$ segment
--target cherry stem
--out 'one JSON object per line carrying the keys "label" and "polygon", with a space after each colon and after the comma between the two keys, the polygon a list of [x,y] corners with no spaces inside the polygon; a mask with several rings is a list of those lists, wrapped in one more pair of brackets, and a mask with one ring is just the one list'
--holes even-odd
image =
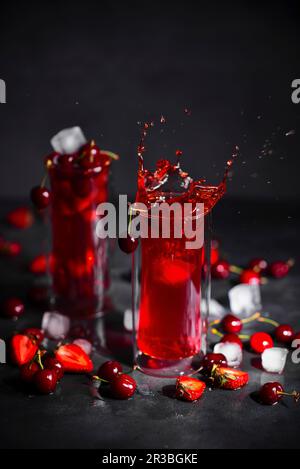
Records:
{"label": "cherry stem", "polygon": [[257,312],[248,318],[242,319],[241,323],[246,324],[252,322],[259,319],[257,318],[260,318],[261,314],[262,313]]}
{"label": "cherry stem", "polygon": [[40,187],[43,188],[45,187],[48,175],[48,174],[47,170],[46,173],[45,173],[41,182]]}
{"label": "cherry stem", "polygon": [[41,356],[41,352],[42,351],[38,350],[36,358],[37,362],[41,369],[42,370],[44,370],[44,367],[42,363]]}
{"label": "cherry stem", "polygon": [[300,400],[300,392],[294,391],[291,393],[284,392],[278,391],[277,390],[277,394],[282,396],[293,397],[296,403],[297,402]]}
{"label": "cherry stem", "polygon": [[101,378],[96,375],[93,375],[92,378],[93,381],[100,381],[105,383],[109,383],[109,381],[107,380],[105,380]]}
{"label": "cherry stem", "polygon": [[217,328],[212,328],[211,331],[212,333],[219,336],[219,337],[223,337],[223,334],[216,329]]}
{"label": "cherry stem", "polygon": [[239,267],[234,265],[230,265],[229,269],[230,271],[231,272],[239,275],[240,274],[243,272],[243,269]]}
{"label": "cherry stem", "polygon": [[295,263],[295,260],[292,258],[290,258],[287,262],[287,264],[289,267],[293,267]]}
{"label": "cherry stem", "polygon": [[119,160],[119,155],[116,154],[110,151],[104,150],[101,151],[104,153],[112,159],[116,161]]}
{"label": "cherry stem", "polygon": [[274,326],[274,327],[278,327],[279,325],[280,324],[276,321],[269,318],[261,317],[258,319],[258,323],[259,322],[270,324]]}

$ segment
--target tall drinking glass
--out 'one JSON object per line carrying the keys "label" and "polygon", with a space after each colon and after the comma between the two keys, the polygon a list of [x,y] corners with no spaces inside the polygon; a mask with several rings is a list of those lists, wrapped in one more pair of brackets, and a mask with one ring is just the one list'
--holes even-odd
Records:
{"label": "tall drinking glass", "polygon": [[[196,248],[187,248],[188,238],[184,235],[178,239],[172,229],[168,238],[163,237],[161,231],[159,237],[155,238],[151,237],[140,239],[139,248],[133,254],[132,301],[134,332],[134,350],[136,366],[142,371],[148,374],[165,377],[172,377],[181,374],[192,374],[198,366],[202,354],[206,352],[207,317],[209,309],[210,285],[210,214],[202,214],[196,216],[202,217],[201,227],[203,234],[201,245]],[[153,216],[150,211],[145,214],[150,225],[153,221]],[[182,227],[187,223],[182,209]],[[168,203],[168,197],[164,195],[161,199]]]}
{"label": "tall drinking glass", "polygon": [[90,168],[85,168],[74,165],[61,165],[54,162],[48,168],[52,192],[51,222],[52,226],[52,247],[51,270],[55,308],[60,312],[72,318],[82,319],[93,318],[100,314],[102,310],[104,295],[104,290],[107,280],[107,245],[106,240],[100,239],[96,236],[96,208],[101,203],[107,201],[108,195],[108,186],[110,159],[108,158],[103,165]]}

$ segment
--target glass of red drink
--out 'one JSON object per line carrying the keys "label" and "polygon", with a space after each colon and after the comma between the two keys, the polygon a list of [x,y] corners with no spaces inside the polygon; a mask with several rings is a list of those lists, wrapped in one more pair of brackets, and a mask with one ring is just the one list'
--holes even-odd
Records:
{"label": "glass of red drink", "polygon": [[[188,215],[193,218],[201,217],[202,241],[197,248],[187,248],[188,237],[183,232],[181,238],[175,237],[175,230],[171,228],[169,236],[164,238],[161,229],[158,237],[152,237],[148,229],[148,237],[141,236],[139,247],[133,254],[133,275],[132,286],[135,359],[137,367],[142,371],[155,376],[173,377],[179,374],[190,374],[197,369],[202,354],[206,352],[207,319],[209,310],[210,288],[210,212],[213,206],[224,193],[225,187],[222,183],[219,187],[204,185],[202,181],[193,181],[180,168],[179,164],[173,165],[169,161],[158,162],[156,170],[153,174],[140,167],[139,172],[137,201],[145,204],[148,209],[144,213],[150,226],[153,221],[153,215],[149,207],[164,203],[171,204],[176,203],[183,208],[185,203],[190,203],[192,208]],[[182,211],[181,227],[186,225],[186,212]],[[194,211],[197,202],[203,207],[201,212]],[[173,193],[174,186],[180,187],[180,192]]]}
{"label": "glass of red drink", "polygon": [[50,264],[55,308],[60,312],[73,318],[84,319],[95,317],[101,313],[104,299],[104,291],[108,281],[107,246],[106,240],[99,239],[96,234],[97,217],[96,212],[97,206],[101,203],[107,201],[109,173],[111,159],[108,153],[101,152],[92,141],[87,144],[76,155],[51,155],[46,160],[51,186],[52,255]]}

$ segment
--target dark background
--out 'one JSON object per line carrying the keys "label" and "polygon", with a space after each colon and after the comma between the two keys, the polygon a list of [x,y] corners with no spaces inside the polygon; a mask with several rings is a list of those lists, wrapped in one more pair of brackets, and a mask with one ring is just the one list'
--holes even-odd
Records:
{"label": "dark background", "polygon": [[[147,155],[149,165],[159,157],[173,157],[177,145],[184,151],[185,165],[196,177],[206,175],[212,183],[218,181],[234,144],[240,145],[241,155],[235,166],[229,194],[240,198],[263,199],[278,202],[300,197],[299,171],[300,107],[291,102],[291,81],[300,77],[299,5],[297,1],[265,2],[186,2],[123,2],[119,1],[5,2],[1,5],[0,76],[7,83],[7,103],[0,105],[0,153],[1,157],[0,198],[26,197],[31,187],[42,178],[42,157],[50,151],[49,139],[61,128],[79,124],[89,138],[94,137],[102,148],[114,150],[122,156],[120,162],[114,166],[114,185],[117,192],[134,194],[136,181],[136,148],[139,138],[138,121],[166,116],[167,126],[163,142],[165,146],[159,149],[153,143]],[[192,114],[188,120],[183,111],[186,106]],[[295,135],[285,136],[289,130],[296,130]],[[267,153],[262,152],[265,142]]]}

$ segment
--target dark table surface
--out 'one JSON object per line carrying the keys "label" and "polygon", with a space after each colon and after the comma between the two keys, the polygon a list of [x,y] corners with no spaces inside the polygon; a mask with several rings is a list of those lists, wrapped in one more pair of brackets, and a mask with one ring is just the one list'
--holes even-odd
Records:
{"label": "dark table surface", "polygon": [[[300,405],[288,399],[274,407],[266,407],[257,403],[252,395],[265,381],[280,380],[289,389],[300,389],[300,365],[293,364],[289,356],[286,370],[282,376],[269,375],[252,366],[251,361],[255,356],[245,350],[243,366],[250,374],[250,384],[245,388],[235,392],[218,390],[207,392],[199,402],[189,403],[178,401],[164,394],[163,388],[175,381],[151,378],[135,371],[140,390],[132,400],[120,401],[107,398],[100,400],[95,395],[87,377],[71,375],[65,376],[54,395],[48,396],[29,395],[21,388],[17,378],[19,372],[10,365],[0,365],[0,448],[170,448],[299,448],[300,420]],[[232,201],[228,200],[215,210],[216,233],[222,240],[224,252],[234,264],[243,264],[253,256],[264,255],[271,259],[295,257],[298,253],[299,225],[297,204],[287,204]],[[130,335],[122,331],[122,313],[130,304],[130,285],[128,281],[129,259],[116,250],[112,258],[113,270],[112,300],[111,313],[94,324],[98,339],[98,347],[93,356],[96,366],[110,356],[121,358],[125,366],[130,364]],[[15,231],[2,222],[0,233],[11,239],[19,239],[23,245],[23,253],[20,258],[12,260],[0,259],[1,297],[16,295],[25,297],[29,286],[34,280],[25,267],[31,257],[41,251],[44,229],[38,224],[26,231]],[[289,276],[281,280],[271,280],[262,287],[263,310],[278,321],[290,323],[300,331],[299,288],[300,271],[297,263]],[[15,330],[21,330],[26,325],[39,325],[44,309],[35,307],[28,302],[26,314],[16,322],[0,318],[0,336],[7,340]],[[226,302],[229,282],[213,282],[213,297]],[[12,205],[3,202],[0,208],[2,216]]]}

